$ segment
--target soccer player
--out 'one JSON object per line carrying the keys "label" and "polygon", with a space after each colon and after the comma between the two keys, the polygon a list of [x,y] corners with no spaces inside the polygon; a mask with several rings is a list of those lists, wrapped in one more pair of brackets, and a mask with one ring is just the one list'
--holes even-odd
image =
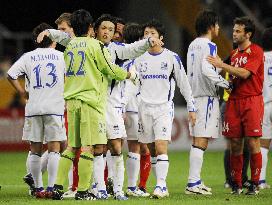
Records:
{"label": "soccer player", "polygon": [[264,112],[263,125],[262,127],[263,131],[263,135],[260,139],[261,146],[262,160],[262,168],[260,176],[259,184],[259,188],[261,189],[270,188],[270,185],[267,184],[266,179],[266,169],[267,165],[269,148],[271,143],[272,135],[272,29],[271,27],[266,29],[265,30],[262,36],[262,46],[264,50],[264,55],[265,59],[264,64],[264,82],[263,86],[264,106]]}
{"label": "soccer player", "polygon": [[92,23],[92,17],[88,11],[82,9],[74,12],[71,17],[71,25],[74,31],[76,37],[70,40],[65,50],[66,76],[64,91],[64,97],[67,103],[68,121],[68,147],[63,153],[60,160],[56,183],[55,182],[53,199],[62,199],[65,177],[70,168],[75,155],[75,151],[80,148],[82,149],[80,156],[78,168],[79,179],[78,186],[78,190],[75,196],[75,200],[91,200],[96,197],[88,192],[89,184],[91,179],[93,162],[93,155],[94,145],[106,144],[105,111],[108,82],[109,78],[119,80],[123,80],[129,78],[133,80],[137,77],[136,73],[128,72],[110,62],[110,55],[102,43],[90,37],[92,31],[91,27]]}
{"label": "soccer player", "polygon": [[230,140],[230,146],[231,154],[230,161],[232,177],[232,193],[240,195],[243,191],[242,186],[243,149],[243,144],[244,138],[247,138],[247,146],[249,147],[250,155],[251,183],[246,194],[251,195],[255,195],[259,193],[257,186],[258,186],[262,164],[262,157],[260,149],[260,138],[262,135],[262,124],[264,107],[262,94],[264,74],[263,51],[259,46],[251,42],[252,37],[254,36],[255,26],[252,20],[247,17],[242,17],[234,19],[233,36],[233,42],[238,44],[238,48],[232,51],[231,56],[231,65],[228,65],[222,62],[220,58],[210,56],[206,59],[215,66],[221,68],[232,76],[233,80],[233,88],[226,106],[223,130],[222,134]]}
{"label": "soccer player", "polygon": [[124,38],[123,37],[123,30],[125,25],[125,21],[121,18],[117,17],[115,17],[116,27],[112,40],[115,42],[121,42],[119,43],[123,42]]}
{"label": "soccer player", "polygon": [[[125,107],[123,112],[125,113],[125,126],[127,137],[128,149],[129,151],[127,157],[126,166],[128,181],[128,187],[126,193],[127,196],[146,197],[150,195],[149,193],[146,193],[146,189],[142,190],[137,187],[137,182],[138,176],[140,169],[140,152],[145,156],[149,154],[148,163],[150,172],[150,154],[148,149],[146,145],[141,145],[138,141],[138,107],[137,98],[138,90],[137,86],[132,83],[128,80],[124,81],[124,87],[123,102]],[[141,25],[134,23],[129,23],[125,25],[123,33],[124,42],[129,44],[142,39],[143,35],[143,30]],[[124,62],[123,66],[128,72],[131,66],[135,60],[128,60]],[[142,189],[146,187],[146,180],[144,184],[143,179],[140,184]],[[142,171],[146,171],[147,168],[142,167]],[[144,178],[147,180],[148,177]]]}
{"label": "soccer player", "polygon": [[211,41],[218,36],[219,31],[218,18],[217,14],[215,12],[208,10],[203,10],[198,16],[195,23],[196,32],[198,37],[189,45],[187,56],[187,74],[192,90],[193,96],[195,100],[196,114],[197,121],[194,127],[190,127],[190,134],[193,138],[189,159],[190,164],[188,182],[185,192],[187,194],[195,194],[212,195],[211,188],[205,186],[201,179],[201,173],[204,153],[208,146],[209,139],[214,138],[218,138],[219,132],[219,119],[220,115],[219,106],[219,99],[218,90],[220,86],[229,90],[229,82],[219,75],[219,70],[206,61],[206,57],[209,55],[217,56],[217,45]]}
{"label": "soccer player", "polygon": [[57,25],[57,29],[64,32],[68,33],[71,37],[74,37],[73,28],[71,26],[71,22],[70,24],[71,15],[73,14],[69,13],[63,13],[56,19],[55,24]]}
{"label": "soccer player", "polygon": [[[159,198],[168,197],[169,195],[166,183],[166,176],[167,178],[169,164],[167,152],[168,144],[171,140],[171,133],[174,114],[174,107],[172,99],[174,95],[175,83],[176,83],[187,102],[187,106],[189,115],[189,120],[193,127],[195,120],[195,109],[191,89],[186,74],[179,56],[175,53],[159,45],[158,45],[151,48],[141,56],[135,59],[134,64],[139,72],[140,76],[139,101],[139,120],[140,128],[139,142],[147,144],[151,153],[152,161],[152,165],[155,170],[156,184],[153,194],[153,198]],[[153,19],[144,25],[144,38],[152,37],[163,40],[165,32],[162,24],[156,20]]]}
{"label": "soccer player", "polygon": [[[63,95],[64,79],[65,63],[62,53],[54,49],[56,45],[53,41],[46,37],[41,43],[35,43],[36,49],[23,55],[10,69],[8,72],[9,80],[11,83],[22,96],[26,95],[25,89],[21,87],[17,79],[18,76],[25,75],[27,80],[29,96],[25,110],[25,120],[23,134],[23,139],[30,142],[31,153],[29,159],[30,172],[34,180],[35,188],[35,194],[37,198],[51,197],[54,183],[56,178],[58,163],[60,156],[60,142],[66,140],[64,124],[64,102]],[[48,178],[48,186],[45,193],[43,186],[41,168],[41,158],[43,141],[47,142],[48,146],[48,160],[47,164]],[[46,29],[53,28],[43,22],[33,30],[33,39],[35,40],[40,32]]]}

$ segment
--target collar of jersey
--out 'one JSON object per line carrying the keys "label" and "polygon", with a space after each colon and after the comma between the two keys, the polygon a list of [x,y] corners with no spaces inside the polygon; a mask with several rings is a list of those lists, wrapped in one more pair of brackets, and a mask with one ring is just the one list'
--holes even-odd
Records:
{"label": "collar of jersey", "polygon": [[153,56],[155,56],[159,55],[164,52],[165,48],[163,48],[163,50],[159,53],[151,53],[148,51],[149,54]]}

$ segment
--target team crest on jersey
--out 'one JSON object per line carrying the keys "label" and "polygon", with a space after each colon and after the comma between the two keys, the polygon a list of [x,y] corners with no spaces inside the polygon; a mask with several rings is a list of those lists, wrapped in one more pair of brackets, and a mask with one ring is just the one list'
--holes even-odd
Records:
{"label": "team crest on jersey", "polygon": [[141,62],[140,65],[139,71],[142,72],[146,72],[147,70],[148,65],[147,62]]}
{"label": "team crest on jersey", "polygon": [[167,62],[161,62],[161,70],[167,70],[168,69],[167,64]]}

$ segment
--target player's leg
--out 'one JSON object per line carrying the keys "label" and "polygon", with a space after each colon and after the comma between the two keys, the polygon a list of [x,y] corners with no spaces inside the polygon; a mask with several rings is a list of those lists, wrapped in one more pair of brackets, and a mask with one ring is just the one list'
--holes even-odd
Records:
{"label": "player's leg", "polygon": [[107,199],[108,197],[107,190],[106,192],[106,187],[104,179],[104,170],[105,166],[104,162],[103,153],[106,145],[100,144],[96,144],[94,147],[94,169],[93,173],[94,182],[92,192],[94,194],[100,199]]}
{"label": "player's leg", "polygon": [[260,174],[262,167],[262,156],[260,146],[260,138],[262,135],[262,125],[264,109],[263,104],[263,97],[261,96],[253,96],[255,97],[250,97],[243,100],[243,105],[244,104],[242,112],[243,119],[242,119],[244,130],[245,135],[247,139],[247,144],[249,149],[250,155],[251,182],[247,192],[246,194],[251,195],[255,195],[259,193],[258,186],[259,184]]}
{"label": "player's leg", "polygon": [[45,193],[44,191],[42,178],[41,167],[42,144],[44,138],[44,134],[42,117],[41,116],[37,116],[35,117],[25,118],[25,121],[23,133],[23,140],[31,141],[30,142],[30,148],[31,152],[29,158],[29,164],[30,172],[33,178],[35,187],[35,194],[37,198],[43,198],[45,197]]}
{"label": "player's leg", "polygon": [[124,170],[125,172],[124,165],[124,161],[122,151],[122,140],[121,138],[117,138],[115,139],[110,139],[110,148],[112,159],[113,177],[114,193],[115,199],[120,200],[127,200],[128,198],[124,196],[124,194],[122,190],[124,181]]}
{"label": "player's leg", "polygon": [[67,111],[69,132],[68,133],[68,145],[64,152],[61,155],[61,157],[59,161],[58,170],[56,180],[54,187],[54,190],[53,199],[60,200],[63,198],[63,186],[68,176],[69,171],[73,163],[75,156],[76,151],[80,148],[81,144],[79,136],[80,132],[80,111],[81,105],[78,101],[74,100],[70,100],[68,101],[67,102]]}
{"label": "player's leg", "polygon": [[208,138],[218,138],[219,132],[219,120],[220,116],[219,107],[219,102],[218,98],[212,97],[200,97],[195,99],[195,105],[198,111],[196,114],[197,121],[194,127],[190,127],[190,135],[193,136],[193,140],[192,145],[190,151],[189,161],[190,165],[189,172],[188,183],[184,193],[188,194],[195,194],[212,195],[211,188],[205,186],[201,179],[201,175],[203,160],[204,153],[208,146]]}
{"label": "player's leg", "polygon": [[150,152],[146,144],[142,144],[141,142],[140,147],[140,156],[141,154],[140,163],[140,174],[139,189],[143,191],[144,192],[146,192],[146,184],[149,177],[150,172],[151,168],[151,157]]}
{"label": "player's leg", "polygon": [[229,142],[230,141],[226,140],[226,148],[224,152],[224,164],[225,178],[225,182],[224,187],[226,188],[230,188],[231,186],[231,180],[230,165],[230,147]]}
{"label": "player's leg", "polygon": [[270,186],[266,181],[266,171],[268,159],[268,155],[269,149],[271,143],[272,135],[272,103],[270,102],[271,103],[266,103],[264,106],[264,114],[262,127],[263,135],[260,140],[261,145],[262,161],[262,168],[260,176],[259,187],[261,189],[271,188],[270,187]]}
{"label": "player's leg", "polygon": [[224,117],[223,124],[222,134],[229,140],[230,146],[230,173],[232,173],[231,177],[232,179],[232,194],[240,194],[243,192],[242,187],[242,179],[243,157],[243,143],[241,122],[240,115],[241,104],[240,101],[236,101],[229,99],[226,104],[225,119]]}
{"label": "player's leg", "polygon": [[270,185],[267,184],[266,179],[266,171],[268,159],[268,155],[269,149],[271,143],[271,139],[262,139],[261,137],[260,142],[261,146],[262,162],[262,168],[260,176],[259,184],[259,188],[261,189],[265,189],[270,188]]}

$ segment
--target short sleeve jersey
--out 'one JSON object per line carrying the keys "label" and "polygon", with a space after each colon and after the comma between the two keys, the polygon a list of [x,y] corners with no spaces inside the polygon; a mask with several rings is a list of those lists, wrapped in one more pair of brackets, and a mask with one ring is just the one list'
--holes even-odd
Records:
{"label": "short sleeve jersey", "polygon": [[29,93],[29,98],[26,105],[25,110],[25,116],[48,115],[63,115],[64,111],[64,101],[63,96],[64,78],[65,64],[64,60],[63,53],[56,50],[52,48],[38,48],[30,52],[26,53],[12,65],[7,74],[13,79],[17,79],[19,75],[20,76],[25,75],[26,83],[26,89]]}
{"label": "short sleeve jersey", "polygon": [[233,78],[233,85],[234,87],[230,95],[230,99],[235,99],[246,98],[246,97],[262,95],[264,76],[264,54],[262,48],[257,45],[252,43],[252,44],[245,49],[243,50],[239,50],[238,48],[232,51],[231,56],[231,65],[235,67],[240,67],[245,69],[251,72],[251,74],[249,78],[245,79],[243,79],[236,77],[231,76],[230,78]]}

